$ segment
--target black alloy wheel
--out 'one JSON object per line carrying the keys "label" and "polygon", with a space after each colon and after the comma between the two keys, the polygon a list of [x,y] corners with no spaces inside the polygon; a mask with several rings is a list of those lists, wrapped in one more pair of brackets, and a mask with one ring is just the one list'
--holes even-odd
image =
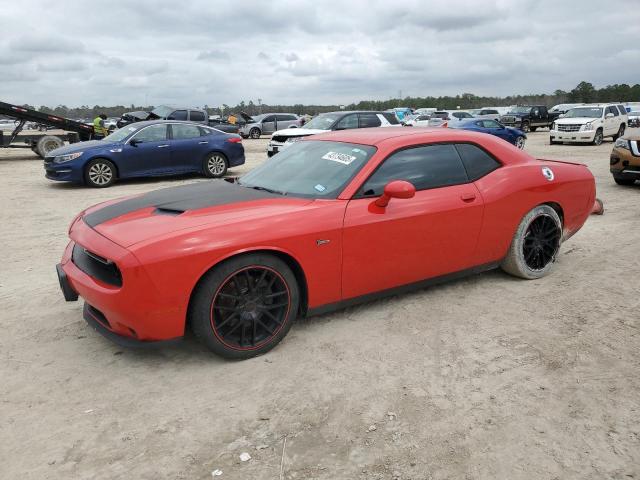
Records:
{"label": "black alloy wheel", "polygon": [[289,314],[291,306],[291,292],[283,276],[274,269],[263,265],[252,265],[232,273],[222,283],[213,297],[210,317],[211,327],[216,337],[228,348],[242,351],[259,349],[271,341],[281,330]]}
{"label": "black alloy wheel", "polygon": [[560,246],[561,232],[556,222],[548,215],[543,214],[535,218],[529,225],[524,237],[523,252],[525,262],[530,269],[537,271],[544,269],[548,264],[554,260]]}

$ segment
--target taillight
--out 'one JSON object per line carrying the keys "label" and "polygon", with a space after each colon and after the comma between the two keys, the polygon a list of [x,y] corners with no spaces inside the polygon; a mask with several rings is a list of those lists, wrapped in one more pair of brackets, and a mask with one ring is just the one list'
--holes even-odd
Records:
{"label": "taillight", "polygon": [[242,138],[240,137],[230,137],[225,141],[232,143],[242,143]]}

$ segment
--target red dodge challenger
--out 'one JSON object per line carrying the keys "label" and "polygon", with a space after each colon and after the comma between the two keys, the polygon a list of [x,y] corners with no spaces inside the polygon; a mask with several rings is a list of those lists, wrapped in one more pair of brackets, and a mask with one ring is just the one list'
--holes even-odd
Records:
{"label": "red dodge challenger", "polygon": [[63,295],[69,301],[85,298],[84,319],[104,336],[125,345],[142,345],[181,338],[189,327],[210,350],[227,358],[246,358],[266,352],[280,342],[298,316],[312,315],[383,295],[394,294],[448,278],[498,267],[513,275],[527,279],[541,278],[551,270],[562,241],[581,229],[596,202],[594,178],[585,165],[535,158],[492,135],[452,129],[383,129],[372,128],[322,134],[297,142],[241,178],[209,181],[155,191],[93,206],[76,217],[69,228],[70,242],[57,269]]}

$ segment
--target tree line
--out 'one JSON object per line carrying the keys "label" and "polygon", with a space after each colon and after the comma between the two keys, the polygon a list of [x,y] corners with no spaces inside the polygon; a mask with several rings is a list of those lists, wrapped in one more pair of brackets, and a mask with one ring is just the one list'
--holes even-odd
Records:
{"label": "tree line", "polygon": [[[480,108],[487,106],[504,106],[533,104],[551,106],[562,103],[625,102],[640,102],[640,85],[614,84],[598,89],[591,83],[583,81],[570,91],[557,90],[551,94],[539,94],[517,95],[503,97],[479,96],[469,93],[453,96],[435,96],[395,98],[384,100],[365,100],[347,105],[306,105],[302,104],[286,105],[254,103],[252,100],[232,106],[225,104],[207,109],[210,115],[219,114],[225,116],[231,113],[245,112],[252,116],[264,112],[278,112],[314,115],[320,113],[342,109],[351,110],[384,110],[396,107],[424,108],[429,107],[448,110]],[[137,106],[132,104],[128,106],[91,106],[69,107],[60,104],[54,108],[41,106],[37,109],[42,112],[75,119],[93,119],[102,112],[109,117],[119,117],[125,112],[141,110],[150,112],[155,106]],[[24,107],[34,109],[34,106],[24,105]]]}

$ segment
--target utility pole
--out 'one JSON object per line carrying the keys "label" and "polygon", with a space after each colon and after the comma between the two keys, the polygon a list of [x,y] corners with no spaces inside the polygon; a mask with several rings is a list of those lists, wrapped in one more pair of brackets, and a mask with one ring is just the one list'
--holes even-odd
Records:
{"label": "utility pole", "polygon": [[260,98],[257,99],[259,108],[259,113],[262,114],[262,108],[261,103],[262,105],[262,99]]}

